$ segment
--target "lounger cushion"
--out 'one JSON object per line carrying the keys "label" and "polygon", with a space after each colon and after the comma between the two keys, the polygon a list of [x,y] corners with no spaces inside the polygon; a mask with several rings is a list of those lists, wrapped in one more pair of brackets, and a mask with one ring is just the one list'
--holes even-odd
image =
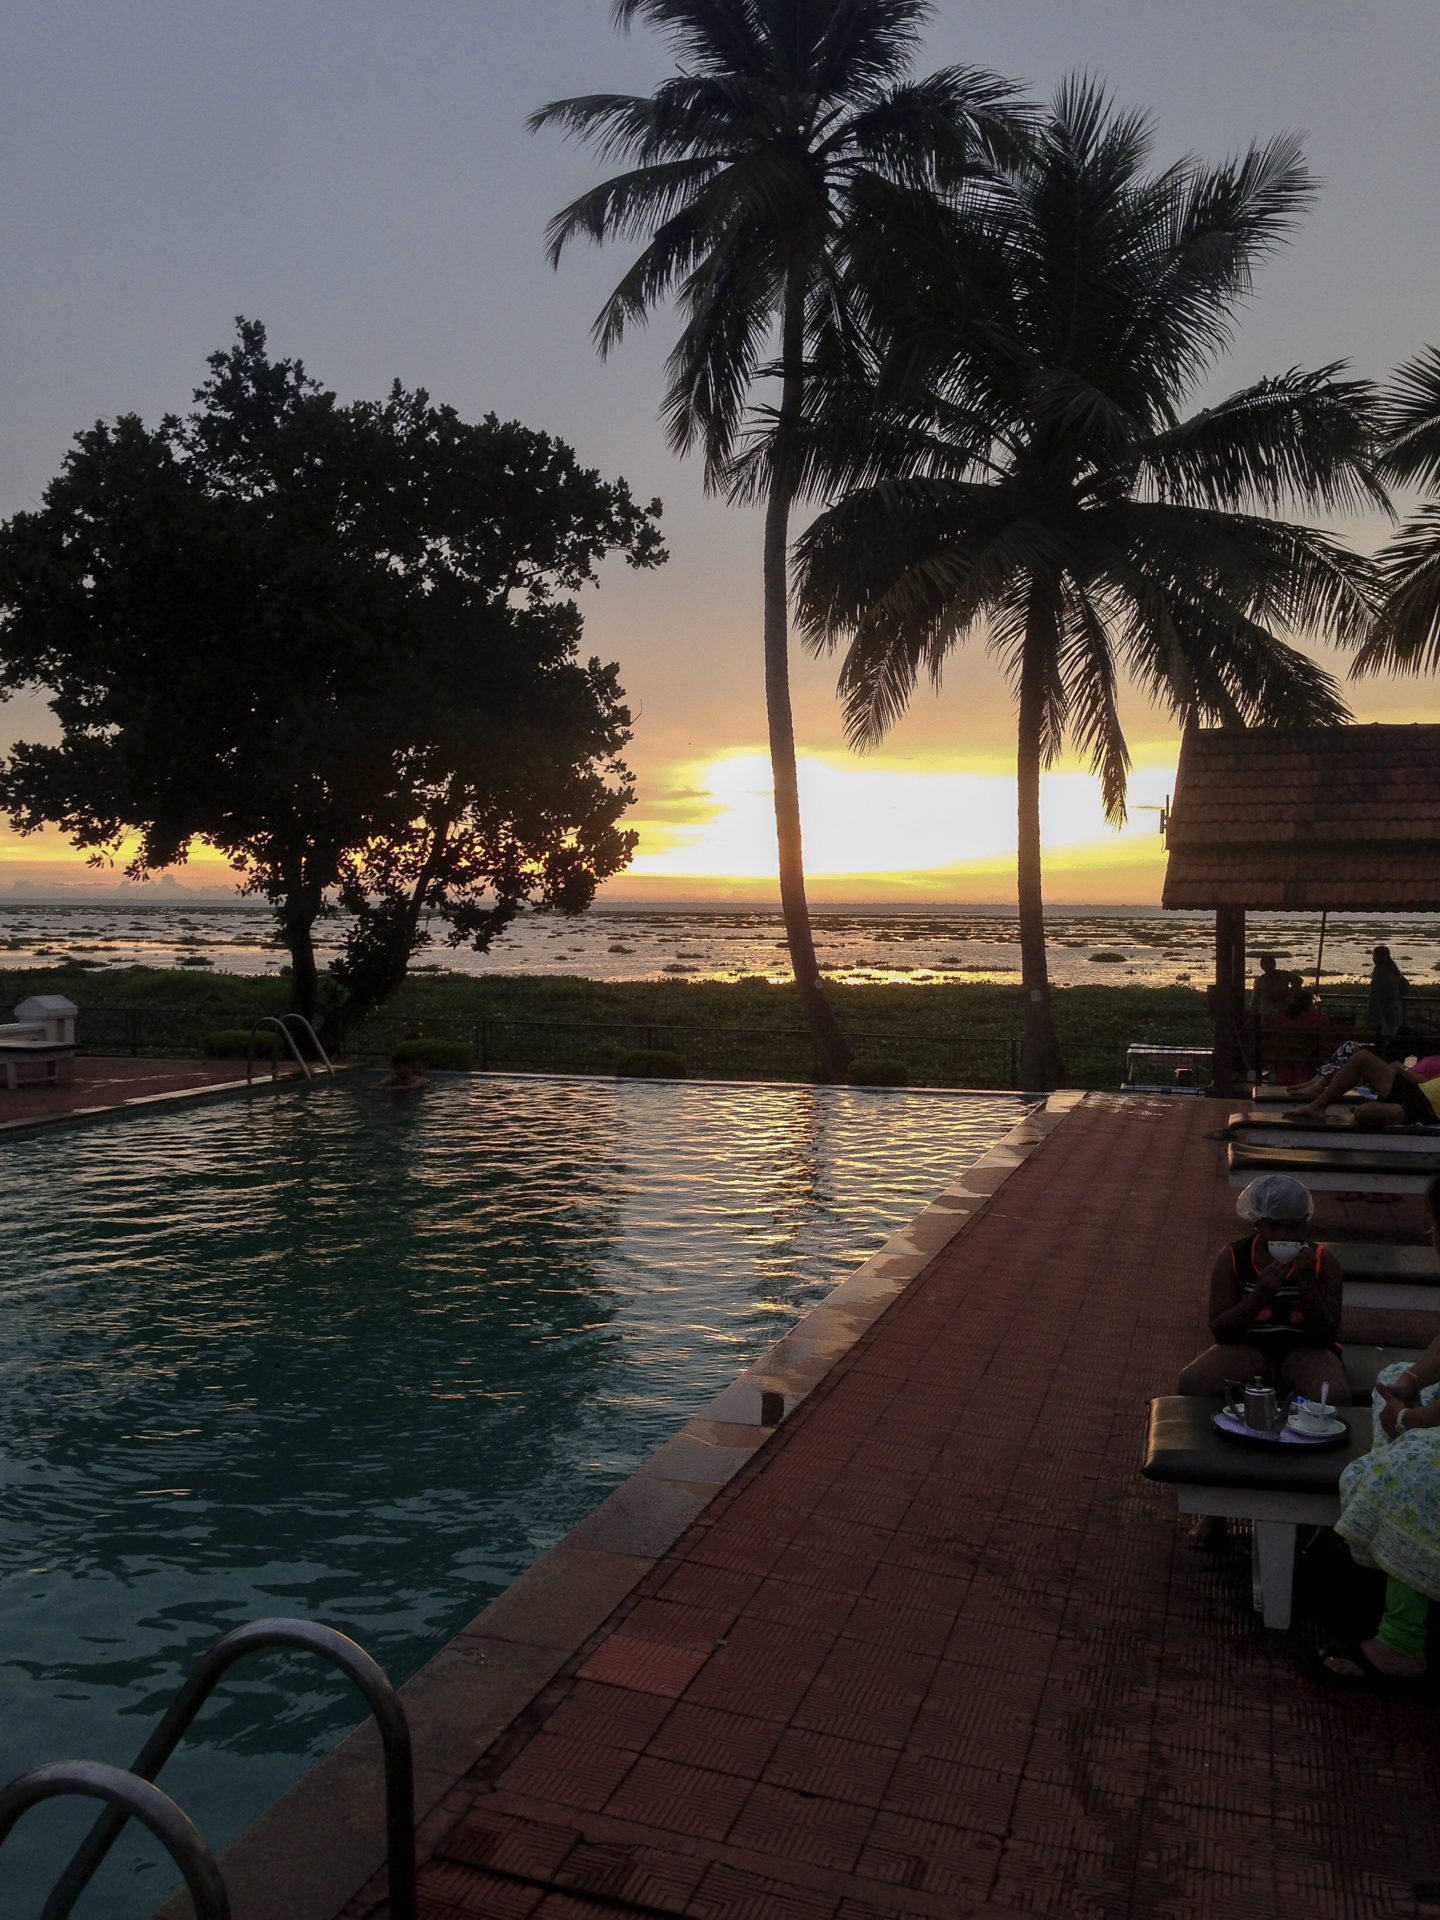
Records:
{"label": "lounger cushion", "polygon": [[1399,1166],[1395,1156],[1348,1147],[1326,1148],[1297,1145],[1253,1145],[1243,1142],[1232,1142],[1228,1151],[1231,1172],[1290,1171],[1302,1176],[1307,1172],[1363,1176],[1402,1174],[1414,1178],[1440,1173],[1440,1142],[1435,1153],[1409,1152]]}
{"label": "lounger cushion", "polygon": [[1228,1439],[1216,1432],[1211,1421],[1222,1405],[1219,1400],[1189,1396],[1166,1396],[1152,1401],[1146,1458],[1141,1472],[1159,1482],[1335,1494],[1343,1468],[1371,1450],[1371,1416],[1368,1408],[1339,1409],[1351,1432],[1347,1445],[1328,1448],[1271,1447]]}

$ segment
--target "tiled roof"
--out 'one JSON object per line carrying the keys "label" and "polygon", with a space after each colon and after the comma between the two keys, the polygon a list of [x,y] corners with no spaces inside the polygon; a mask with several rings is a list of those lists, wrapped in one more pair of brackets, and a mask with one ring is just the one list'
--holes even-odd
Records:
{"label": "tiled roof", "polygon": [[1440,910],[1440,725],[1375,725],[1316,730],[1191,730],[1184,738],[1167,833],[1169,858],[1162,903],[1169,908],[1217,907],[1411,911]]}

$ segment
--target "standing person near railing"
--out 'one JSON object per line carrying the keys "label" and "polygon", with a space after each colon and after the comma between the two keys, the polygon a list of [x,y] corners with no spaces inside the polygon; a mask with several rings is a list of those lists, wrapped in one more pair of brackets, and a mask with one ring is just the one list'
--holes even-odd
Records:
{"label": "standing person near railing", "polygon": [[1377,1049],[1382,1054],[1405,1025],[1405,1000],[1411,984],[1391,956],[1388,946],[1378,945],[1372,951],[1373,970],[1371,974],[1365,1024],[1375,1032]]}

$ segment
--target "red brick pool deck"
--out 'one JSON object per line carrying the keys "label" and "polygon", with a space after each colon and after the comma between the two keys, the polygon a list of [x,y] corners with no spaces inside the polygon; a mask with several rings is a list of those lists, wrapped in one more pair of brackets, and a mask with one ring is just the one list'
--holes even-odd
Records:
{"label": "red brick pool deck", "polygon": [[[76,1056],[65,1077],[52,1082],[28,1079],[12,1090],[0,1086],[0,1128],[95,1115],[175,1095],[203,1092],[245,1081],[244,1062],[188,1059],[155,1059],[87,1054]],[[268,1063],[262,1063],[256,1079],[263,1084],[269,1081]],[[285,1077],[295,1070],[287,1066],[280,1069]]]}
{"label": "red brick pool deck", "polygon": [[[1079,1920],[1237,1920],[1307,1914],[1314,1920],[1415,1920],[1440,1913],[1440,1805],[1435,1698],[1334,1694],[1298,1676],[1292,1650],[1324,1631],[1348,1580],[1342,1551],[1302,1569],[1295,1636],[1267,1633],[1251,1610],[1245,1542],[1215,1561],[1188,1547],[1170,1493],[1138,1478],[1148,1405],[1203,1340],[1204,1275],[1235,1220],[1212,1103],[1093,1096],[1061,1122],[706,1509],[422,1824],[422,1920],[594,1920],[623,1914],[737,1920],[872,1920],[1033,1914]],[[1368,1207],[1326,1200],[1321,1223],[1419,1226],[1418,1200]],[[1387,1315],[1388,1328],[1350,1320],[1351,1340],[1432,1332],[1440,1321]],[[345,1908],[348,1917],[384,1913],[383,1881]]]}

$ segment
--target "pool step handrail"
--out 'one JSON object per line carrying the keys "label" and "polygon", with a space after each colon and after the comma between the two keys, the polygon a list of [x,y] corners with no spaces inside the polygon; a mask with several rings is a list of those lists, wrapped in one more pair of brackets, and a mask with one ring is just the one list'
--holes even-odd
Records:
{"label": "pool step handrail", "polygon": [[[129,1769],[140,1783],[153,1782],[226,1672],[250,1653],[281,1646],[308,1652],[340,1669],[362,1694],[377,1725],[383,1750],[389,1901],[387,1911],[392,1920],[417,1920],[413,1751],[408,1722],[398,1694],[378,1664],[354,1640],[320,1623],[294,1618],[264,1618],[235,1629],[216,1642],[201,1659]],[[106,1809],[81,1844],[42,1909],[42,1920],[65,1920],[122,1831],[131,1810],[117,1803]]]}
{"label": "pool step handrail", "polygon": [[[253,1081],[255,1037],[260,1027],[272,1028],[279,1032],[290,1053],[303,1072],[307,1081],[312,1084],[315,1076],[310,1063],[301,1052],[290,1029],[290,1022],[297,1023],[332,1080],[335,1078],[335,1069],[311,1023],[304,1015],[294,1012],[281,1015],[258,1016],[252,1023],[247,1046],[247,1081]],[[272,1060],[272,1079],[276,1070],[275,1064]]]}
{"label": "pool step handrail", "polygon": [[231,1908],[217,1861],[199,1831],[180,1808],[151,1781],[110,1765],[87,1760],[44,1765],[15,1778],[0,1793],[0,1849],[19,1819],[36,1804],[68,1794],[96,1798],[108,1803],[104,1820],[114,1819],[117,1833],[128,1818],[139,1819],[160,1840],[180,1870],[194,1910],[195,1920],[230,1920]]}

